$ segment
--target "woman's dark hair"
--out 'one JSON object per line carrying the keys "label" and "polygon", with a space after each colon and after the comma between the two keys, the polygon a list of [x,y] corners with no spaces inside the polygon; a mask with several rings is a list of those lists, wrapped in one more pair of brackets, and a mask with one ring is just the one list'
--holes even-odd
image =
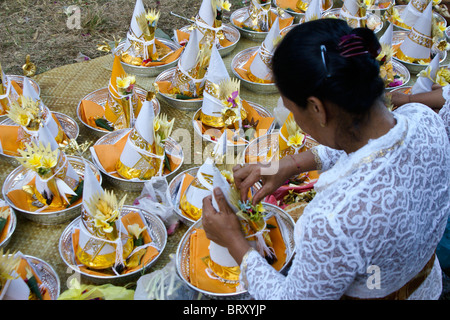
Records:
{"label": "woman's dark hair", "polygon": [[344,20],[334,19],[320,19],[298,25],[288,32],[275,51],[272,60],[272,67],[277,87],[281,93],[300,107],[306,107],[306,101],[308,97],[312,96],[335,104],[346,111],[355,115],[364,115],[374,103],[384,92],[384,83],[379,74],[379,62],[375,59],[381,47],[374,33],[370,29],[364,28],[352,29]]}

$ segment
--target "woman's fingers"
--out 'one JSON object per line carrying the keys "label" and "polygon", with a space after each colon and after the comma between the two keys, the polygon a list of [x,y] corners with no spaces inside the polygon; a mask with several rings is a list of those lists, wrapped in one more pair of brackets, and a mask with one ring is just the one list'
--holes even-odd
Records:
{"label": "woman's fingers", "polygon": [[234,180],[237,188],[240,189],[241,199],[242,201],[246,201],[248,197],[248,190],[257,182],[261,179],[260,167],[257,165],[247,165],[240,168],[235,167],[233,177],[234,175]]}

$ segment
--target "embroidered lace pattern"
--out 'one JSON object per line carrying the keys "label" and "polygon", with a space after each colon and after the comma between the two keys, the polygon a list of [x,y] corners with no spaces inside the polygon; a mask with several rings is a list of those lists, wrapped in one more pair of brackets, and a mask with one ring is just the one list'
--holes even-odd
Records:
{"label": "embroidered lace pattern", "polygon": [[[410,104],[398,109],[393,113],[397,123],[388,133],[377,139],[369,141],[367,145],[353,153],[347,154],[321,146],[316,149],[324,170],[316,184],[317,195],[309,204],[295,226],[296,255],[286,276],[277,272],[255,251],[249,251],[241,265],[241,281],[255,299],[338,299],[343,295],[362,298],[383,297],[400,288],[419,272],[429,260],[443,234],[450,209],[450,145],[440,117],[428,107],[420,104]],[[435,260],[433,271],[409,299],[438,299],[442,289],[440,264]]]}

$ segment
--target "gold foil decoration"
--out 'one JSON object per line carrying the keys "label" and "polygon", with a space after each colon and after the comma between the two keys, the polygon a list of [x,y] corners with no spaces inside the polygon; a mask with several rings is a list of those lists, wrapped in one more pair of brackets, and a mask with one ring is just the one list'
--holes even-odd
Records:
{"label": "gold foil decoration", "polygon": [[30,55],[27,55],[26,58],[26,62],[22,67],[24,76],[29,77],[33,77],[36,73],[36,65],[30,61]]}

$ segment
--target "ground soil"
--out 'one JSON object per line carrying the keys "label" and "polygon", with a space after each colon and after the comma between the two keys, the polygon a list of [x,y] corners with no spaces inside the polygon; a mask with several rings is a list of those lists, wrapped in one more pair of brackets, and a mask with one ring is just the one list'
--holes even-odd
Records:
{"label": "ground soil", "polygon": [[[22,75],[22,67],[28,54],[37,68],[37,73],[41,73],[56,67],[76,62],[80,53],[90,58],[95,58],[105,54],[97,49],[97,45],[105,42],[114,43],[114,39],[124,39],[128,30],[135,4],[135,0],[4,0],[0,0],[0,62],[6,74]],[[160,10],[161,16],[158,27],[169,36],[173,36],[173,29],[187,25],[189,22],[171,15],[171,11],[188,18],[193,17],[198,11],[203,0],[143,0],[144,5],[147,9],[154,8]],[[70,18],[75,13],[70,6],[76,6],[80,9],[79,29],[73,27]],[[231,0],[233,10],[247,4],[246,0]]]}

